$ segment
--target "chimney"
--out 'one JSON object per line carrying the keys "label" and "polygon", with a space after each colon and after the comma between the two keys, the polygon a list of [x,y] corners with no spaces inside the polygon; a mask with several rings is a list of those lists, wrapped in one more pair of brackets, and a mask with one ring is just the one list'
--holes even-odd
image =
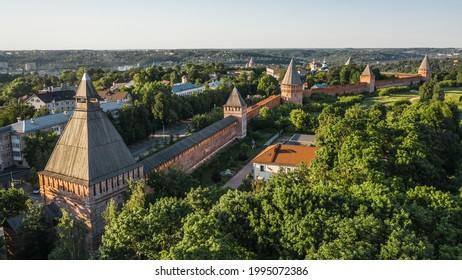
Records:
{"label": "chimney", "polygon": [[34,119],[32,117],[30,120],[31,125],[32,124],[34,124]]}
{"label": "chimney", "polygon": [[271,161],[272,162],[274,162],[275,161],[279,151],[280,151],[282,144],[278,143],[280,144],[275,145],[273,155]]}

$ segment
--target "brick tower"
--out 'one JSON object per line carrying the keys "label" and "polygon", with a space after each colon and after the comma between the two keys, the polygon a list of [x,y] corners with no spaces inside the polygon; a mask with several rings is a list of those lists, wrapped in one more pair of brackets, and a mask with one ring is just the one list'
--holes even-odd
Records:
{"label": "brick tower", "polygon": [[233,116],[238,119],[236,137],[241,139],[245,137],[247,133],[247,106],[244,100],[241,96],[236,87],[234,87],[227,101],[223,106],[224,110],[224,118],[229,116]]}
{"label": "brick tower", "polygon": [[418,74],[421,76],[423,81],[427,81],[431,80],[432,76],[432,71],[431,69],[429,60],[428,55],[425,55],[425,56],[418,70]]}
{"label": "brick tower", "polygon": [[360,76],[360,83],[364,83],[368,84],[367,87],[367,91],[371,93],[373,93],[375,90],[375,76],[371,70],[369,65],[368,64]]}
{"label": "brick tower", "polygon": [[300,78],[299,74],[296,70],[293,64],[293,58],[291,60],[284,77],[281,83],[281,96],[283,102],[291,102],[299,104],[302,104],[303,98],[303,84]]}
{"label": "brick tower", "polygon": [[143,166],[135,161],[120,135],[100,107],[97,93],[90,80],[89,76],[85,72],[75,95],[77,106],[64,131],[60,137],[49,159],[44,171],[39,172],[40,191],[45,204],[54,202],[60,207],[65,209],[75,216],[83,219],[90,230],[87,240],[88,250],[95,250],[99,245],[104,230],[103,213],[109,200],[113,199],[117,202],[122,202],[122,194],[127,188],[127,182],[129,178],[137,179],[143,177]]}

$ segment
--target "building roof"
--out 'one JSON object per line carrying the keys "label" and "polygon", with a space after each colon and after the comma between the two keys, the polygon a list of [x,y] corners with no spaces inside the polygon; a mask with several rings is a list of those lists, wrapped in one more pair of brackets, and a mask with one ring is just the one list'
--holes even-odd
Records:
{"label": "building roof", "polygon": [[209,137],[220,131],[224,128],[236,122],[237,120],[234,116],[229,116],[219,121],[218,121],[194,134],[191,136],[184,139],[153,155],[149,157],[142,161],[144,168],[144,172],[147,173],[155,169],[159,166],[190,148],[194,146],[203,141]]}
{"label": "building roof", "polygon": [[47,104],[52,102],[53,100],[57,102],[57,101],[68,100],[73,100],[76,93],[72,90],[65,90],[61,91],[58,91],[46,92],[32,95],[28,100],[32,99],[33,98],[38,98],[43,102]]}
{"label": "building roof", "polygon": [[6,228],[7,227],[11,229],[15,232],[17,233],[19,230],[23,222],[23,220],[25,216],[25,214],[22,214],[12,217],[9,218],[4,221],[3,226],[4,227]]}
{"label": "building roof", "polygon": [[247,107],[247,105],[242,97],[236,87],[234,87],[227,101],[223,106],[232,107],[239,107],[244,108],[242,107]]}
{"label": "building roof", "polygon": [[109,112],[116,111],[125,106],[125,105],[130,106],[130,103],[126,103],[123,101],[111,101],[109,102],[101,102],[100,105],[101,109],[105,112]]}
{"label": "building roof", "polygon": [[328,84],[326,83],[318,83],[314,85],[310,88],[313,89],[324,88],[328,86]]}
{"label": "building roof", "polygon": [[[64,131],[60,137],[47,164],[43,173],[50,176],[63,178],[68,181],[75,182],[86,185],[91,185],[118,174],[122,171],[137,167],[135,161],[128,148],[125,144],[122,138],[107,116],[99,106],[90,108],[76,109],[72,115]],[[83,97],[92,97],[96,92],[87,74],[83,78],[77,91]]]}
{"label": "building roof", "polygon": [[[0,133],[4,132],[11,131],[22,133],[27,133],[44,129],[59,125],[68,122],[72,115],[74,111],[69,111],[65,112],[46,115],[35,118],[23,120],[5,127],[0,127]],[[101,108],[104,112],[110,112],[118,110],[126,104],[123,102],[117,102],[103,102],[100,104]]]}
{"label": "building roof", "polygon": [[[44,207],[43,209],[45,216],[46,220],[56,220],[62,217],[62,213],[60,208],[59,208],[55,202],[52,202]],[[8,218],[4,223],[3,226],[11,228],[15,233],[18,233],[21,229],[23,222],[25,216],[26,218],[26,214],[21,214],[16,216]]]}
{"label": "building roof", "polygon": [[374,75],[370,68],[369,64],[368,64],[362,73],[361,76],[369,76],[373,77]]}
{"label": "building roof", "polygon": [[305,134],[295,134],[288,140],[287,144],[296,145],[303,145],[307,146],[312,144],[315,143],[316,137],[315,139],[315,135]]}
{"label": "building roof", "polygon": [[88,99],[92,97],[97,98],[98,98],[98,95],[96,90],[92,84],[91,80],[88,74],[84,73],[81,81],[75,95],[76,98],[81,98]]}
{"label": "building roof", "polygon": [[126,98],[128,94],[129,93],[125,91],[111,90],[105,90],[103,91],[97,91],[97,92],[99,96],[102,100],[111,101],[115,101],[122,100]]}
{"label": "building roof", "polygon": [[293,64],[293,59],[291,59],[290,63],[287,69],[284,77],[281,83],[287,85],[303,85],[302,80],[301,82],[300,76]]}
{"label": "building roof", "polygon": [[212,89],[216,89],[220,84],[221,86],[221,81],[217,80],[216,80],[214,81],[213,81],[209,83],[208,82],[208,86]]}
{"label": "building roof", "polygon": [[419,70],[431,70],[429,59],[427,54],[426,54],[419,68]]}
{"label": "building roof", "polygon": [[174,84],[172,87],[172,92],[175,93],[176,93],[188,90],[199,88],[201,88],[201,86],[189,83],[184,83],[182,84]]}
{"label": "building roof", "polygon": [[125,84],[130,82],[132,79],[128,78],[120,78],[116,80],[112,83],[116,84],[121,83],[125,83]]}
{"label": "building roof", "polygon": [[33,131],[37,131],[43,129],[48,128],[62,124],[68,122],[70,118],[71,113],[64,113],[51,114],[35,118],[23,120],[16,123],[10,125],[12,130],[13,131],[21,133],[28,133]]}
{"label": "building roof", "polygon": [[0,127],[0,133],[10,132],[11,131],[11,127],[10,125],[8,126]]}
{"label": "building roof", "polygon": [[306,146],[296,145],[280,144],[276,144],[268,147],[258,155],[252,160],[253,163],[264,164],[270,164],[284,166],[295,166],[303,162],[308,164],[317,156],[316,151],[320,148]]}

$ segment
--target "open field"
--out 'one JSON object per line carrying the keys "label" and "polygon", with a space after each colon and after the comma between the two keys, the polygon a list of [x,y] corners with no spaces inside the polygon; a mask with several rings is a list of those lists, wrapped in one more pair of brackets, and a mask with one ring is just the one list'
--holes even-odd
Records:
{"label": "open field", "polygon": [[[360,105],[367,107],[379,103],[389,106],[393,105],[395,102],[408,100],[412,102],[419,100],[419,96],[417,91],[411,91],[413,92],[393,94],[389,96],[378,96],[368,97],[364,98]],[[452,101],[459,103],[459,106],[459,110],[462,110],[462,103],[459,102],[462,97],[462,87],[456,88],[447,88],[443,89],[445,93],[445,101]]]}
{"label": "open field", "polygon": [[400,101],[410,100],[412,102],[418,100],[419,98],[418,92],[413,92],[393,94],[389,96],[380,96],[368,97],[364,98],[362,102],[361,103],[362,106],[368,107],[375,104],[380,103],[385,105],[386,106],[390,106],[394,104],[395,102]]}

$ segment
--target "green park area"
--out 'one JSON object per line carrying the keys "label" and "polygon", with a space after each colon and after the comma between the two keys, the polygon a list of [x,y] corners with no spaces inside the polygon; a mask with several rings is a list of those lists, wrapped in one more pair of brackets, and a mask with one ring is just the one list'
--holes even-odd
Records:
{"label": "green park area", "polygon": [[406,93],[401,93],[393,94],[385,96],[378,96],[368,97],[364,98],[360,105],[362,105],[366,107],[379,103],[383,104],[386,106],[391,106],[395,104],[397,102],[403,102],[407,100],[411,101],[411,102],[415,101],[419,99],[419,95],[417,91],[413,90],[415,91],[410,91]]}
{"label": "green park area", "polygon": [[[408,92],[392,94],[383,96],[379,96],[375,95],[370,97],[365,97],[361,102],[361,106],[368,107],[372,105],[380,103],[386,106],[392,106],[398,102],[403,102],[407,101],[414,102],[419,100],[419,96],[418,91],[412,90]],[[456,88],[444,88],[445,96],[445,101],[449,101],[460,102],[460,98],[462,97],[462,90],[461,86]],[[459,104],[459,110],[462,110],[462,104]]]}
{"label": "green park area", "polygon": [[460,102],[462,95],[462,88],[460,87],[456,88],[450,88],[444,89],[445,93],[445,101],[451,101],[456,102],[460,105],[458,105],[459,110],[462,110],[462,105]]}

